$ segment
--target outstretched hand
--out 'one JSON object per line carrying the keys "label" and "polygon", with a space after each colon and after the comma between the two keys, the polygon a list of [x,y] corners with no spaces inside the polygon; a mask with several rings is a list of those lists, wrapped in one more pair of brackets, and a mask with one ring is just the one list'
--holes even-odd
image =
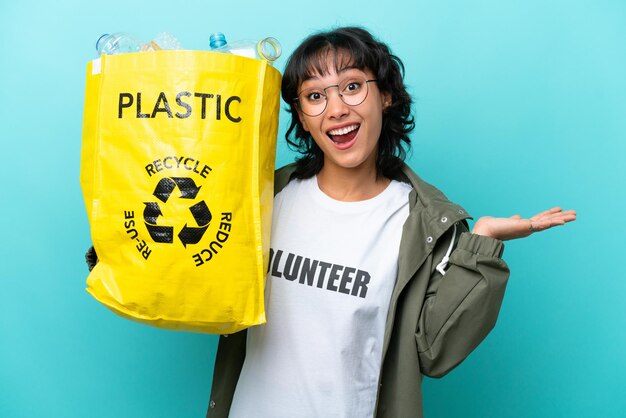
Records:
{"label": "outstretched hand", "polygon": [[481,217],[475,224],[472,230],[472,233],[491,237],[502,240],[509,240],[526,237],[536,232],[542,231],[557,226],[576,220],[576,212],[572,210],[563,211],[560,207],[555,207],[526,219],[518,215],[515,215],[509,218],[498,218],[489,216]]}

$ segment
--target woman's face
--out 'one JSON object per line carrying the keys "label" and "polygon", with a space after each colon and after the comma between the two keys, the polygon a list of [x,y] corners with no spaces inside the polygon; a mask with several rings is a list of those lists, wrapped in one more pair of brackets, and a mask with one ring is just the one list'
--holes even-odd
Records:
{"label": "woman's face", "polygon": [[[367,82],[360,86],[351,83],[356,80],[375,80],[374,73],[370,69],[361,70],[357,68],[347,67],[336,70],[334,64],[334,58],[331,54],[327,59],[328,74],[322,75],[317,73],[312,77],[302,82],[298,90],[301,102],[304,94],[313,91],[312,99],[319,99],[319,93],[325,94],[327,98],[326,107],[322,113],[316,116],[310,116],[302,112],[302,107],[299,108],[299,117],[305,131],[309,132],[316,143],[324,153],[324,171],[330,168],[339,169],[351,169],[358,168],[375,169],[378,150],[378,143],[382,127],[383,110],[390,105],[390,94],[381,92],[375,81]],[[348,105],[340,96],[340,86],[344,88],[344,99],[350,103],[349,93],[358,88],[367,89],[367,95],[364,101],[357,105]]]}

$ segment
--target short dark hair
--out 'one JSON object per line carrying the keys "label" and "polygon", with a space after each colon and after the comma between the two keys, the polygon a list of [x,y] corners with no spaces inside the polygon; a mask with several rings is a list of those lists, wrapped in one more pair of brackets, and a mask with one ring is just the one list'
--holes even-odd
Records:
{"label": "short dark hair", "polygon": [[327,58],[333,55],[335,60],[335,70],[338,71],[348,64],[361,70],[368,69],[374,73],[380,91],[391,94],[392,104],[383,111],[382,129],[378,145],[378,154],[376,162],[377,175],[396,179],[410,145],[409,133],[414,129],[415,125],[411,112],[412,100],[403,82],[404,66],[401,60],[391,52],[387,45],[377,40],[365,29],[358,27],[342,27],[314,34],[304,40],[288,59],[283,77],[281,93],[291,115],[291,122],[285,136],[290,147],[302,155],[297,160],[295,176],[299,178],[308,178],[320,172],[323,166],[323,152],[316,144],[309,132],[305,131],[299,118],[296,100],[299,88],[302,82],[316,74],[324,75],[328,73]]}

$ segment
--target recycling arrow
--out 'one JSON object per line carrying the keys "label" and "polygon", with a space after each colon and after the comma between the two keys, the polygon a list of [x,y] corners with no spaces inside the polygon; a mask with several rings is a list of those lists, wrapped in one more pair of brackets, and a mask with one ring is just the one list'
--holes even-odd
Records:
{"label": "recycling arrow", "polygon": [[176,186],[176,183],[172,179],[168,178],[163,178],[158,183],[153,194],[156,197],[164,203],[166,203],[169,197]]}
{"label": "recycling arrow", "polygon": [[145,222],[154,225],[156,225],[158,217],[162,215],[160,208],[156,202],[144,202],[145,206],[143,215]]}
{"label": "recycling arrow", "polygon": [[181,198],[190,199],[195,199],[201,187],[196,185],[192,178],[180,177],[172,177],[172,179],[176,184],[181,192]]}
{"label": "recycling arrow", "polygon": [[166,203],[174,189],[178,186],[181,193],[180,197],[187,199],[195,199],[201,187],[196,185],[193,179],[184,177],[174,177],[161,179],[157,185],[153,194],[156,197],[164,203]]}
{"label": "recycling arrow", "polygon": [[189,208],[198,226],[199,227],[190,227],[186,224],[181,230],[178,236],[185,247],[189,244],[195,244],[199,242],[208,227],[212,217],[212,215],[208,207],[204,201],[202,201]]}
{"label": "recycling arrow", "polygon": [[144,202],[145,206],[144,211],[144,219],[146,227],[150,235],[155,242],[166,243],[173,243],[174,228],[170,226],[162,226],[156,225],[157,219],[162,213],[157,202]]}
{"label": "recycling arrow", "polygon": [[[185,225],[177,235],[185,247],[189,244],[195,244],[199,242],[207,229],[212,218],[211,213],[207,205],[204,201],[200,201],[189,208],[197,226],[191,226]],[[167,202],[176,187],[180,190],[180,198],[187,199],[195,199],[201,187],[196,185],[193,179],[185,177],[162,178],[155,188],[153,195],[163,203]],[[155,242],[164,243],[173,243],[174,237],[174,227],[168,226],[157,225],[158,217],[163,215],[159,206],[158,202],[144,202],[145,206],[143,215],[145,225],[150,235]]]}

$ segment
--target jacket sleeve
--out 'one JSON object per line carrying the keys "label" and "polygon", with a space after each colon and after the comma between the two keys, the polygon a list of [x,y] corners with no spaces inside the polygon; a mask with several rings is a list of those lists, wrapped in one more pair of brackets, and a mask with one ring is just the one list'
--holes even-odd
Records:
{"label": "jacket sleeve", "polygon": [[[468,233],[466,224],[458,223],[461,233],[451,254],[445,276],[433,268],[425,299],[416,330],[416,338],[422,373],[432,377],[441,377],[450,371],[468,356],[488,334],[495,325],[502,301],[510,270],[501,258],[503,247],[502,241],[487,237]],[[440,240],[439,250],[434,253],[435,258],[447,249],[450,243],[450,238]]]}
{"label": "jacket sleeve", "polygon": [[228,417],[235,391],[243,365],[245,358],[246,348],[247,330],[245,329],[234,334],[220,337],[215,363],[211,393],[206,418],[224,418]]}

